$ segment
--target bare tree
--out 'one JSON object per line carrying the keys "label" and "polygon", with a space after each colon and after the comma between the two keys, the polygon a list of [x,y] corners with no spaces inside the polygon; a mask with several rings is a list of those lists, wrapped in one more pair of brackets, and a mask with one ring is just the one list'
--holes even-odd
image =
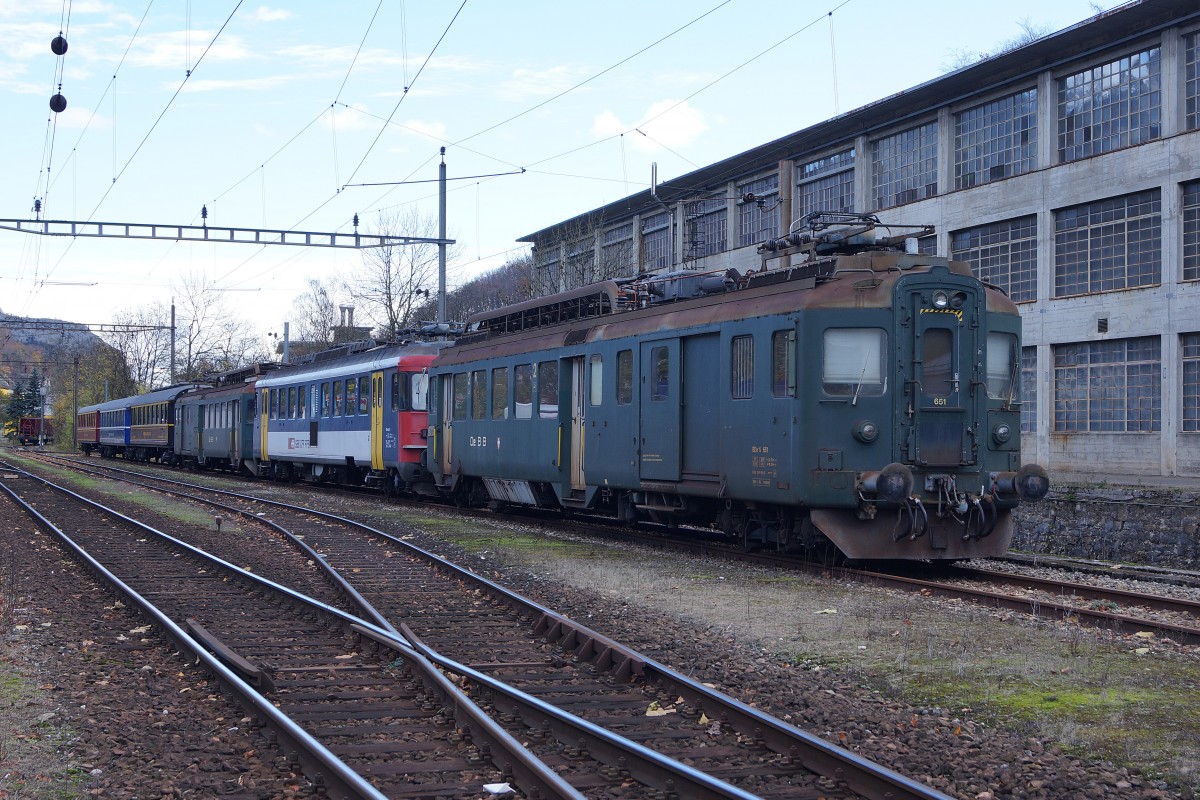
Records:
{"label": "bare tree", "polygon": [[206,276],[186,273],[175,288],[176,296],[176,381],[202,380],[205,376],[269,359],[269,355],[257,334],[253,332],[249,324],[228,311],[222,294]]}
{"label": "bare tree", "polygon": [[[438,247],[431,244],[385,246],[364,250],[362,268],[345,279],[343,288],[356,305],[375,326],[380,338],[392,338],[399,331],[416,323],[418,319],[416,311],[437,289]],[[405,212],[380,215],[376,232],[382,235],[436,238],[438,228],[436,219],[422,216],[415,208]]]}
{"label": "bare tree", "polygon": [[[450,321],[462,322],[473,315],[530,299],[535,296],[531,283],[533,272],[533,260],[531,255],[525,254],[499,267],[488,271],[448,293],[447,300],[447,314]],[[437,301],[433,298],[415,311],[419,320],[433,320],[437,311]]]}
{"label": "bare tree", "polygon": [[335,342],[335,331],[339,324],[339,309],[334,297],[334,287],[316,278],[309,278],[307,291],[293,299],[291,318],[291,350],[294,355],[303,352],[317,352],[333,346]]}
{"label": "bare tree", "polygon": [[138,391],[143,392],[170,384],[169,365],[170,349],[169,310],[160,303],[120,310],[113,315],[114,325],[128,328],[149,327],[149,329],[118,331],[105,334],[106,341],[122,355],[128,368],[129,375]]}
{"label": "bare tree", "polygon": [[[990,51],[981,52],[964,49],[957,49],[951,52],[949,60],[942,65],[946,71],[954,71],[1022,47],[1044,37],[1053,31],[1053,26],[1046,24],[1035,24],[1028,18],[1024,18],[1017,23],[1021,30],[1020,33],[1003,41]],[[1097,9],[1096,4],[1092,3],[1093,10]]]}

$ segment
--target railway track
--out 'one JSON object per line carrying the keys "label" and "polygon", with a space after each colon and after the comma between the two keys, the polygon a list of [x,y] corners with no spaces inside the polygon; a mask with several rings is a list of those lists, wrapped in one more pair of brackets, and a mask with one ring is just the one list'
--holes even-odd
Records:
{"label": "railway track", "polygon": [[[354,589],[377,614],[377,625],[350,623],[358,636],[392,650],[399,634],[431,661],[454,673],[479,705],[498,710],[501,720],[580,791],[620,796],[622,786],[639,786],[633,796],[665,796],[802,797],[943,797],[937,792],[720,694],[553,612],[377,530],[314,511],[139,475],[142,484],[219,505],[223,514],[243,513],[284,530],[314,558],[353,578]],[[667,774],[670,762],[686,762],[690,769]],[[406,621],[389,631],[388,619]],[[571,720],[585,718],[583,727]]]}

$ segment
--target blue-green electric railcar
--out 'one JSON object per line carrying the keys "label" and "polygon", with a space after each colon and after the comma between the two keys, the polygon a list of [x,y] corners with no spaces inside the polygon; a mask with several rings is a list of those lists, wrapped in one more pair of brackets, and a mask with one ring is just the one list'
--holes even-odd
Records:
{"label": "blue-green electric railcar", "polygon": [[876,240],[870,223],[849,231],[836,225],[766,245],[764,261],[787,255],[786,265],[745,275],[680,273],[619,283],[611,281],[479,315],[470,321],[467,335],[441,353],[431,369],[429,465],[441,490],[465,502],[605,510],[631,521],[643,518],[713,524],[748,545],[794,550],[830,540],[849,557],[859,559],[956,559],[1004,553],[1013,533],[1012,511],[1022,499],[1039,499],[1049,487],[1044,470],[1020,462],[1020,319],[1015,306],[1000,290],[975,279],[966,264],[905,251],[902,237]]}

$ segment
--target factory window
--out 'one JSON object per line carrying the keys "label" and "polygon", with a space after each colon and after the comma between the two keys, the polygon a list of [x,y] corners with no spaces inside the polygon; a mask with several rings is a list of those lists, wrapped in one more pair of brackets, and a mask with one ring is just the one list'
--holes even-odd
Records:
{"label": "factory window", "polygon": [[342,415],[343,403],[343,384],[340,380],[333,382],[333,403],[331,409],[331,416],[336,417]]}
{"label": "factory window", "polygon": [[358,379],[358,414],[368,414],[370,409],[370,402],[371,394],[370,379],[367,375]]}
{"label": "factory window", "polygon": [[1161,400],[1159,388],[1161,383],[1160,341],[1157,336],[1130,339],[1059,345],[1054,346],[1054,430],[1064,432],[1154,432],[1160,430]]}
{"label": "factory window", "polygon": [[1182,210],[1183,246],[1182,256],[1184,280],[1200,280],[1200,181],[1183,184]]}
{"label": "factory window", "polygon": [[1037,89],[1029,89],[955,114],[955,158],[954,173],[955,189],[962,189],[1029,172],[1035,167],[1037,134]]}
{"label": "factory window", "polygon": [[583,286],[592,283],[595,279],[594,273],[595,269],[594,235],[587,235],[571,241],[566,244],[566,273],[565,282],[567,287]]}
{"label": "factory window", "polygon": [[487,415],[488,396],[487,391],[487,375],[486,370],[476,370],[471,373],[471,418],[475,420],[485,419]]}
{"label": "factory window", "polygon": [[1161,268],[1161,214],[1160,191],[1156,189],[1055,211],[1055,297],[1061,297],[1120,290],[1159,283]]}
{"label": "factory window", "polygon": [[530,419],[532,414],[532,390],[533,386],[532,365],[525,364],[514,367],[514,384],[515,418],[520,419]]}
{"label": "factory window", "polygon": [[672,263],[672,249],[671,212],[663,212],[642,219],[642,270],[655,271],[669,268]]}
{"label": "factory window", "polygon": [[1060,79],[1058,90],[1058,152],[1060,161],[1067,162],[1146,142],[1161,136],[1161,83],[1160,50],[1156,47]]}
{"label": "factory window", "polygon": [[987,334],[986,345],[986,387],[989,398],[1007,401],[1013,398],[1014,381],[1018,378],[1017,372],[1018,364],[1016,349],[1017,337],[1012,334],[995,332]]}
{"label": "factory window", "polygon": [[1183,408],[1182,431],[1187,432],[1200,432],[1200,333],[1184,333],[1180,338],[1182,361],[1183,389],[1182,403]]}
{"label": "factory window", "polygon": [[322,382],[321,387],[320,416],[325,417],[331,416],[332,412],[330,400],[330,384],[327,382]]}
{"label": "factory window", "polygon": [[428,398],[430,387],[429,374],[423,373],[413,373],[408,377],[409,399],[407,410],[418,411],[428,411]]}
{"label": "factory window", "polygon": [[626,405],[632,403],[633,389],[633,362],[631,350],[622,350],[617,353],[617,367],[616,400],[618,404]]}
{"label": "factory window", "polygon": [[1036,346],[1022,347],[1021,354],[1020,398],[1021,404],[1021,432],[1036,432],[1037,414],[1037,355]]}
{"label": "factory window", "polygon": [[827,157],[800,164],[796,168],[797,185],[794,217],[798,219],[814,212],[850,212],[854,210],[854,176],[855,150],[851,149]]}
{"label": "factory window", "polygon": [[754,385],[754,341],[752,335],[736,336],[731,340],[731,395],[733,399],[749,399],[753,397]]}
{"label": "factory window", "polygon": [[607,277],[636,273],[637,269],[634,259],[633,223],[625,223],[605,230],[602,235],[601,252],[601,263],[599,267],[600,276]]}
{"label": "factory window", "polygon": [[872,181],[874,208],[881,209],[926,199],[937,195],[937,123],[930,123],[872,142]]}
{"label": "factory window", "polygon": [[653,371],[651,387],[651,401],[661,401],[669,398],[669,350],[665,347],[654,347],[651,352],[651,367]]}
{"label": "factory window", "polygon": [[1185,81],[1184,85],[1185,105],[1185,122],[1188,130],[1194,130],[1200,127],[1200,59],[1197,54],[1200,49],[1200,33],[1193,33],[1185,37]]}
{"label": "factory window", "polygon": [[723,194],[685,203],[684,208],[687,238],[685,244],[684,260],[688,261],[720,253],[727,249],[727,204]]}
{"label": "factory window", "polygon": [[452,414],[454,420],[463,420],[467,419],[468,396],[468,373],[456,373],[453,378],[453,393]]}
{"label": "factory window", "polygon": [[772,393],[774,397],[796,397],[796,335],[794,330],[775,331],[772,336]]}
{"label": "factory window", "polygon": [[779,211],[778,207],[779,187],[779,177],[777,173],[750,182],[739,184],[736,191],[739,199],[739,247],[751,246],[776,238],[779,234]]}
{"label": "factory window", "polygon": [[938,255],[937,235],[933,234],[925,236],[918,237],[918,253],[922,255]]}
{"label": "factory window", "polygon": [[951,233],[951,258],[969,263],[976,277],[1000,287],[1016,302],[1036,301],[1037,275],[1037,221],[1035,216],[1030,216],[984,225]]}
{"label": "factory window", "polygon": [[885,371],[887,338],[884,330],[868,328],[826,329],[823,338],[823,388],[827,395],[853,397],[883,395],[886,389]]}
{"label": "factory window", "polygon": [[508,419],[508,367],[501,367],[492,369],[491,415],[492,419]]}
{"label": "factory window", "polygon": [[554,361],[539,362],[537,377],[538,383],[539,417],[545,419],[556,419],[558,415],[559,392],[558,381],[558,363]]}
{"label": "factory window", "polygon": [[589,401],[591,406],[598,406],[602,404],[603,392],[603,361],[601,355],[591,355],[590,362],[589,391]]}

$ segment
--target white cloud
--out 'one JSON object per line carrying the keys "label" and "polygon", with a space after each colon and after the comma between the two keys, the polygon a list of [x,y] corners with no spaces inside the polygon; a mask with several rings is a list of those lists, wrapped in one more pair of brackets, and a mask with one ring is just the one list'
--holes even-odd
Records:
{"label": "white cloud", "polygon": [[506,81],[502,82],[498,90],[498,95],[507,100],[516,101],[550,97],[567,89],[579,82],[581,73],[566,66],[558,66],[543,70],[516,69]]}
{"label": "white cloud", "polygon": [[272,9],[265,6],[260,6],[255,10],[254,15],[258,21],[267,22],[273,22],[287,19],[292,16],[290,11],[283,9]]}
{"label": "white cloud", "polygon": [[408,120],[402,123],[403,127],[416,134],[430,137],[444,141],[446,138],[446,126],[440,122],[428,122],[420,120]]}
{"label": "white cloud", "polygon": [[651,121],[643,123],[626,123],[610,110],[605,110],[593,119],[593,132],[600,138],[630,131],[636,127],[646,135],[632,133],[629,140],[635,148],[648,152],[660,151],[664,146],[673,149],[690,145],[711,127],[702,113],[685,102],[667,99],[652,104],[638,119]]}

